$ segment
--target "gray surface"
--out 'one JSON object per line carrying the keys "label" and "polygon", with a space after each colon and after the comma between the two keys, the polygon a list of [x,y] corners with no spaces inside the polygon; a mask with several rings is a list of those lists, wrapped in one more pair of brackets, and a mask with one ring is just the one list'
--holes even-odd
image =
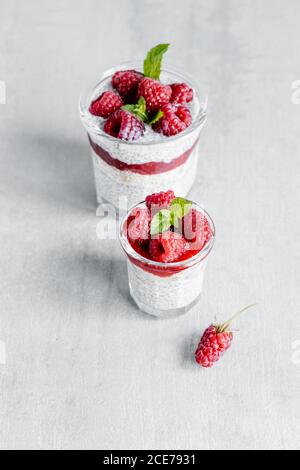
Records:
{"label": "gray surface", "polygon": [[[300,105],[291,104],[292,82],[300,78],[300,5],[293,0],[217,1],[93,1],[77,2],[0,0],[0,78],[7,84],[7,105],[0,105],[0,231],[1,301],[0,338],[6,345],[6,365],[0,365],[0,445],[2,449],[27,448],[101,448],[224,449],[299,448],[300,422],[299,387],[300,366],[293,348],[300,339],[299,312],[299,162],[299,131]],[[142,58],[148,48],[161,41],[171,41],[170,61],[196,75],[209,90],[209,120],[202,142],[198,182],[190,197],[206,205],[217,225],[217,242],[209,264],[201,304],[186,317],[161,323],[139,313],[129,300],[124,258],[116,242],[101,242],[96,238],[95,195],[87,142],[76,112],[79,91],[107,67],[131,58]],[[255,300],[260,305],[240,319],[234,346],[217,366],[209,371],[197,369],[192,360],[193,345],[204,328],[216,317],[222,321],[235,310]]]}

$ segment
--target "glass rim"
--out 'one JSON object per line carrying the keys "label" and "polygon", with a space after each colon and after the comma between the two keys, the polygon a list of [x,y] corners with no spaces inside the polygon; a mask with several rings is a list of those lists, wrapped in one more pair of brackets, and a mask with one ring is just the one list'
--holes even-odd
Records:
{"label": "glass rim", "polygon": [[[175,141],[189,134],[199,128],[203,126],[207,118],[207,112],[208,98],[207,94],[203,92],[203,103],[199,98],[199,109],[191,125],[182,132],[165,140],[157,140],[152,142],[139,140],[135,141],[129,141],[121,140],[106,133],[99,127],[92,126],[88,119],[91,116],[88,110],[89,103],[86,102],[90,100],[92,95],[103,81],[113,75],[117,71],[132,68],[137,70],[142,68],[143,61],[128,61],[115,66],[108,69],[102,73],[101,78],[94,86],[91,86],[81,93],[78,104],[80,117],[83,125],[88,132],[95,135],[100,136],[112,142],[116,142],[120,144],[136,146],[142,145],[146,146],[155,145],[161,145],[171,141]],[[182,81],[187,82],[197,93],[198,97],[200,97],[200,89],[203,89],[196,80],[187,73],[171,65],[167,68],[162,67],[161,71],[168,74],[172,74],[176,76]]]}
{"label": "glass rim", "polygon": [[140,203],[133,205],[123,217],[120,225],[119,234],[119,240],[122,248],[127,256],[150,266],[165,268],[169,268],[186,267],[192,266],[197,263],[204,260],[210,253],[214,245],[216,232],[215,227],[213,220],[207,211],[202,208],[199,204],[192,201],[193,207],[200,211],[207,219],[213,232],[213,234],[209,241],[201,251],[190,258],[181,261],[169,262],[167,263],[155,261],[145,257],[136,252],[129,242],[128,239],[123,230],[124,225],[128,217],[133,210],[141,205],[145,205],[145,201],[141,201]]}

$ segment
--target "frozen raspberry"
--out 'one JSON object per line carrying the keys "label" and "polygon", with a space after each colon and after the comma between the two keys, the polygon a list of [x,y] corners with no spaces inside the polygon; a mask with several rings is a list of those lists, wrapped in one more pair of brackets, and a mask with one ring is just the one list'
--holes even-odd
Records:
{"label": "frozen raspberry", "polygon": [[192,122],[192,117],[190,111],[186,107],[182,106],[177,106],[169,103],[162,106],[161,110],[165,115],[157,122],[153,126],[154,131],[162,133],[167,136],[173,136],[185,130]]}
{"label": "frozen raspberry", "polygon": [[133,209],[135,210],[130,214],[130,218],[128,220],[128,224],[127,231],[129,239],[133,242],[136,242],[142,245],[148,241],[150,237],[150,220],[151,222],[150,214],[147,208],[138,208]]}
{"label": "frozen raspberry", "polygon": [[212,325],[206,329],[201,339],[195,352],[195,359],[197,363],[203,367],[207,368],[212,367],[214,363],[218,361],[222,356],[229,348],[233,339],[233,334],[230,330],[231,324],[236,317],[249,308],[254,306],[256,304],[251,304],[242,309],[229,320],[221,325]]}
{"label": "frozen raspberry", "polygon": [[108,134],[114,137],[124,140],[128,141],[132,141],[136,140],[141,137],[144,133],[144,125],[142,121],[129,112],[125,110],[117,110],[107,119],[104,125],[104,131]]}
{"label": "frozen raspberry", "polygon": [[164,208],[168,208],[175,197],[173,190],[169,190],[165,192],[155,193],[146,197],[146,204],[149,210],[153,213],[154,213]]}
{"label": "frozen raspberry", "polygon": [[134,70],[126,70],[124,71],[119,71],[114,74],[112,78],[112,86],[118,91],[120,95],[126,103],[134,103],[137,99],[137,92],[139,84],[144,77],[143,74]]}
{"label": "frozen raspberry", "polygon": [[160,109],[162,105],[167,103],[170,101],[172,90],[170,86],[161,84],[158,80],[156,80],[149,78],[145,78],[139,83],[138,93],[138,97],[144,96],[146,102],[147,112],[151,114],[156,112]]}
{"label": "frozen raspberry", "polygon": [[105,91],[102,95],[91,103],[89,110],[91,114],[105,118],[109,117],[113,112],[120,108],[124,104],[120,96],[114,92],[110,91]]}
{"label": "frozen raspberry", "polygon": [[174,104],[185,104],[191,102],[193,99],[193,89],[184,83],[175,83],[171,85],[172,91],[170,102]]}
{"label": "frozen raspberry", "polygon": [[212,236],[213,232],[211,227],[208,221],[204,215],[199,211],[195,209],[191,209],[191,211],[186,215],[184,217],[180,223],[178,228],[178,232],[182,234],[190,244],[190,248],[193,250],[201,251]]}
{"label": "frozen raspberry", "polygon": [[154,238],[150,240],[149,248],[149,252],[152,258],[156,261],[167,263],[175,261],[179,259],[188,249],[189,245],[186,241],[180,234],[169,231],[167,231]]}

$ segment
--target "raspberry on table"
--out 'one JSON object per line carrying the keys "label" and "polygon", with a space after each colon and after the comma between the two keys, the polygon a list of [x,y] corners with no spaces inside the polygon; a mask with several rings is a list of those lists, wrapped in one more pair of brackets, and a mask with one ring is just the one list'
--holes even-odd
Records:
{"label": "raspberry on table", "polygon": [[233,335],[231,331],[219,331],[218,326],[211,325],[204,333],[196,350],[195,355],[196,362],[203,367],[207,368],[212,367],[214,363],[218,361],[221,357],[229,348],[233,339]]}
{"label": "raspberry on table", "polygon": [[188,214],[184,216],[178,227],[177,231],[183,235],[186,240],[190,242],[190,248],[193,250],[201,251],[212,236],[213,232],[211,227],[208,221],[204,215],[199,211],[195,209],[191,209],[191,210]]}
{"label": "raspberry on table", "polygon": [[151,219],[149,211],[147,208],[143,208],[137,207],[131,213],[128,222],[127,230],[128,236],[131,242],[135,242],[141,245],[145,244],[150,238],[150,225]]}
{"label": "raspberry on table", "polygon": [[139,139],[144,133],[144,126],[143,122],[128,111],[119,109],[112,114],[107,119],[104,124],[104,131],[108,134],[114,137],[127,141],[133,141]]}
{"label": "raspberry on table", "polygon": [[157,80],[145,77],[140,83],[138,89],[138,98],[142,96],[145,98],[147,111],[149,114],[157,112],[163,104],[169,103],[171,97],[172,91],[171,87],[168,85],[164,85]]}
{"label": "raspberry on table", "polygon": [[192,116],[188,108],[181,105],[177,106],[170,103],[161,106],[161,110],[164,114],[162,118],[152,126],[154,131],[161,133],[167,136],[173,136],[185,130],[192,122]]}
{"label": "raspberry on table", "polygon": [[233,332],[230,330],[232,322],[244,311],[256,305],[257,304],[250,304],[243,308],[227,321],[225,323],[217,325],[212,325],[206,329],[201,339],[195,352],[195,359],[198,364],[206,368],[212,367],[215,362],[217,362],[230,347],[233,339]]}
{"label": "raspberry on table", "polygon": [[138,87],[144,76],[143,74],[137,71],[133,70],[127,70],[123,71],[119,71],[114,74],[112,78],[112,84],[113,88],[115,88],[126,103],[135,103],[137,99],[137,95]]}
{"label": "raspberry on table", "polygon": [[112,113],[122,107],[124,103],[119,95],[114,92],[110,91],[105,91],[101,96],[92,102],[89,109],[90,113],[96,116],[105,118],[109,117]]}
{"label": "raspberry on table", "polygon": [[154,213],[159,210],[161,209],[170,207],[171,202],[175,199],[175,195],[173,191],[172,190],[168,190],[168,191],[156,193],[147,196],[146,199],[146,205],[151,212]]}
{"label": "raspberry on table", "polygon": [[175,261],[179,259],[182,255],[188,251],[189,245],[186,241],[180,234],[169,231],[162,233],[154,238],[150,240],[149,248],[149,252],[152,258],[156,261],[167,263]]}
{"label": "raspberry on table", "polygon": [[186,104],[192,101],[193,99],[193,89],[188,86],[187,84],[183,83],[175,83],[171,85],[172,91],[170,102],[174,104]]}

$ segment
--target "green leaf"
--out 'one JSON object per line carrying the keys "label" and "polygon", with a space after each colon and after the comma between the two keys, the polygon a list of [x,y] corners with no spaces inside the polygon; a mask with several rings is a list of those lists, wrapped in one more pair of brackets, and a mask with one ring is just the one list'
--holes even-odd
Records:
{"label": "green leaf", "polygon": [[153,235],[161,233],[169,229],[172,224],[172,218],[171,211],[166,209],[162,209],[162,210],[155,214],[152,219],[151,223],[150,230],[151,235]]}
{"label": "green leaf", "polygon": [[182,218],[189,213],[192,207],[192,202],[184,198],[182,198],[178,197],[173,200],[171,204],[171,211],[173,215],[173,222],[176,227],[178,223],[178,219]]}
{"label": "green leaf", "polygon": [[144,97],[140,97],[138,103],[134,105],[130,104],[122,106],[121,109],[125,110],[133,114],[138,117],[144,122],[148,123],[148,116],[146,110],[146,102]]}
{"label": "green leaf", "polygon": [[161,119],[164,115],[164,112],[160,110],[156,113],[156,114],[152,119],[148,121],[148,124],[151,125],[155,123]]}
{"label": "green leaf", "polygon": [[144,61],[144,75],[151,78],[156,79],[160,79],[161,64],[163,56],[163,55],[168,49],[170,45],[171,44],[159,44],[151,49],[147,54],[146,58]]}

